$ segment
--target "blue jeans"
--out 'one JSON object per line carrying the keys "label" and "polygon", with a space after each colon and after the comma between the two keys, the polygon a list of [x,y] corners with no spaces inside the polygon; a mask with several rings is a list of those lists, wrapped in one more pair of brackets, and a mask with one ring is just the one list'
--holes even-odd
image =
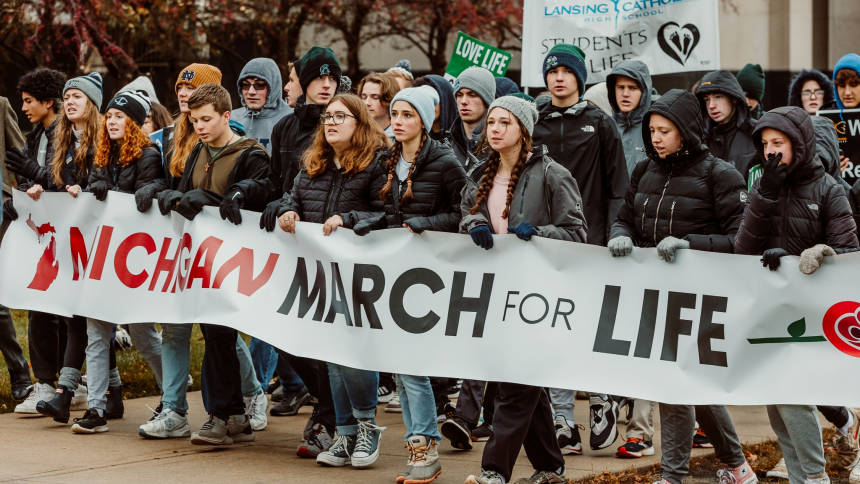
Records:
{"label": "blue jeans", "polygon": [[331,363],[327,363],[336,417],[337,435],[342,436],[346,435],[351,436],[357,435],[358,427],[357,419],[370,417],[375,425],[376,408],[378,403],[378,385],[379,377],[377,372],[355,369]]}
{"label": "blue jeans", "polygon": [[269,382],[272,378],[278,362],[278,354],[272,346],[264,341],[252,337],[249,345],[248,345],[256,377],[263,388],[268,388]]}
{"label": "blue jeans", "polygon": [[408,440],[411,436],[424,436],[428,441],[432,440],[441,441],[441,436],[438,430],[436,409],[434,397],[429,377],[396,374],[397,391],[401,404],[403,420],[407,429],[404,440]]}
{"label": "blue jeans", "polygon": [[[162,350],[163,384],[162,404],[165,409],[169,408],[183,415],[189,409],[186,397],[188,377],[190,369],[190,342],[193,324],[162,324]],[[240,336],[237,340],[237,351],[242,379],[242,390],[243,396],[253,396],[260,393],[261,387],[255,376],[249,350]]]}

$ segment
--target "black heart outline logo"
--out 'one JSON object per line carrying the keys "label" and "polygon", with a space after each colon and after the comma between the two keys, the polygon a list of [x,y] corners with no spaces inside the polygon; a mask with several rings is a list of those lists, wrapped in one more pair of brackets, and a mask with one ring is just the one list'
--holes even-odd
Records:
{"label": "black heart outline logo", "polygon": [[660,27],[657,37],[659,45],[664,52],[683,66],[699,42],[700,38],[700,34],[698,28],[692,24],[685,24],[682,28],[677,22],[668,22]]}

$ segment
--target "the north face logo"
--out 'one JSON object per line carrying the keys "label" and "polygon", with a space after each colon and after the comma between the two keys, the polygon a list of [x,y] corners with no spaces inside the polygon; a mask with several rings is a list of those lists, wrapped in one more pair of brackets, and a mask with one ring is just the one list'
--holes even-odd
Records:
{"label": "the north face logo", "polygon": [[122,106],[126,105],[128,101],[127,100],[125,97],[121,97],[117,99],[115,103],[118,106]]}
{"label": "the north face logo", "polygon": [[187,70],[181,73],[180,81],[187,82],[192,82],[195,76],[195,71],[189,70]]}
{"label": "the north face logo", "polygon": [[811,211],[812,210],[818,211],[819,209],[818,205],[814,203],[810,204],[809,203],[808,207]]}
{"label": "the north face logo", "polygon": [[595,128],[593,126],[589,125],[586,125],[581,128],[583,132],[595,132]]}
{"label": "the north face logo", "polygon": [[747,204],[749,200],[748,197],[747,193],[745,191],[741,191],[740,194],[740,202],[744,204]]}
{"label": "the north face logo", "polygon": [[329,66],[328,64],[324,64],[320,66],[320,76],[323,76],[330,75],[330,71]]}

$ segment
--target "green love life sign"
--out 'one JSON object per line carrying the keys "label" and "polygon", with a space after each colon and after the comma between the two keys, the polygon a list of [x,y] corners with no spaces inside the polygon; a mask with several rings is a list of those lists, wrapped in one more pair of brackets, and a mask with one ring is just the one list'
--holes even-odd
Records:
{"label": "green love life sign", "polygon": [[497,77],[503,77],[506,72],[512,58],[512,53],[499,49],[463,33],[459,31],[452,56],[446,70],[446,77],[457,78],[467,67],[476,66],[485,68],[491,72]]}

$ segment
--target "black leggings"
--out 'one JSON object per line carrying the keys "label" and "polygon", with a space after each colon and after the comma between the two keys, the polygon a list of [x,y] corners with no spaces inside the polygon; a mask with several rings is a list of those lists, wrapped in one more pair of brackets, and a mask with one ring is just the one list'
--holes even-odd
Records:
{"label": "black leggings", "polygon": [[831,423],[838,428],[844,427],[849,422],[849,412],[846,407],[828,406],[817,406],[818,411]]}

